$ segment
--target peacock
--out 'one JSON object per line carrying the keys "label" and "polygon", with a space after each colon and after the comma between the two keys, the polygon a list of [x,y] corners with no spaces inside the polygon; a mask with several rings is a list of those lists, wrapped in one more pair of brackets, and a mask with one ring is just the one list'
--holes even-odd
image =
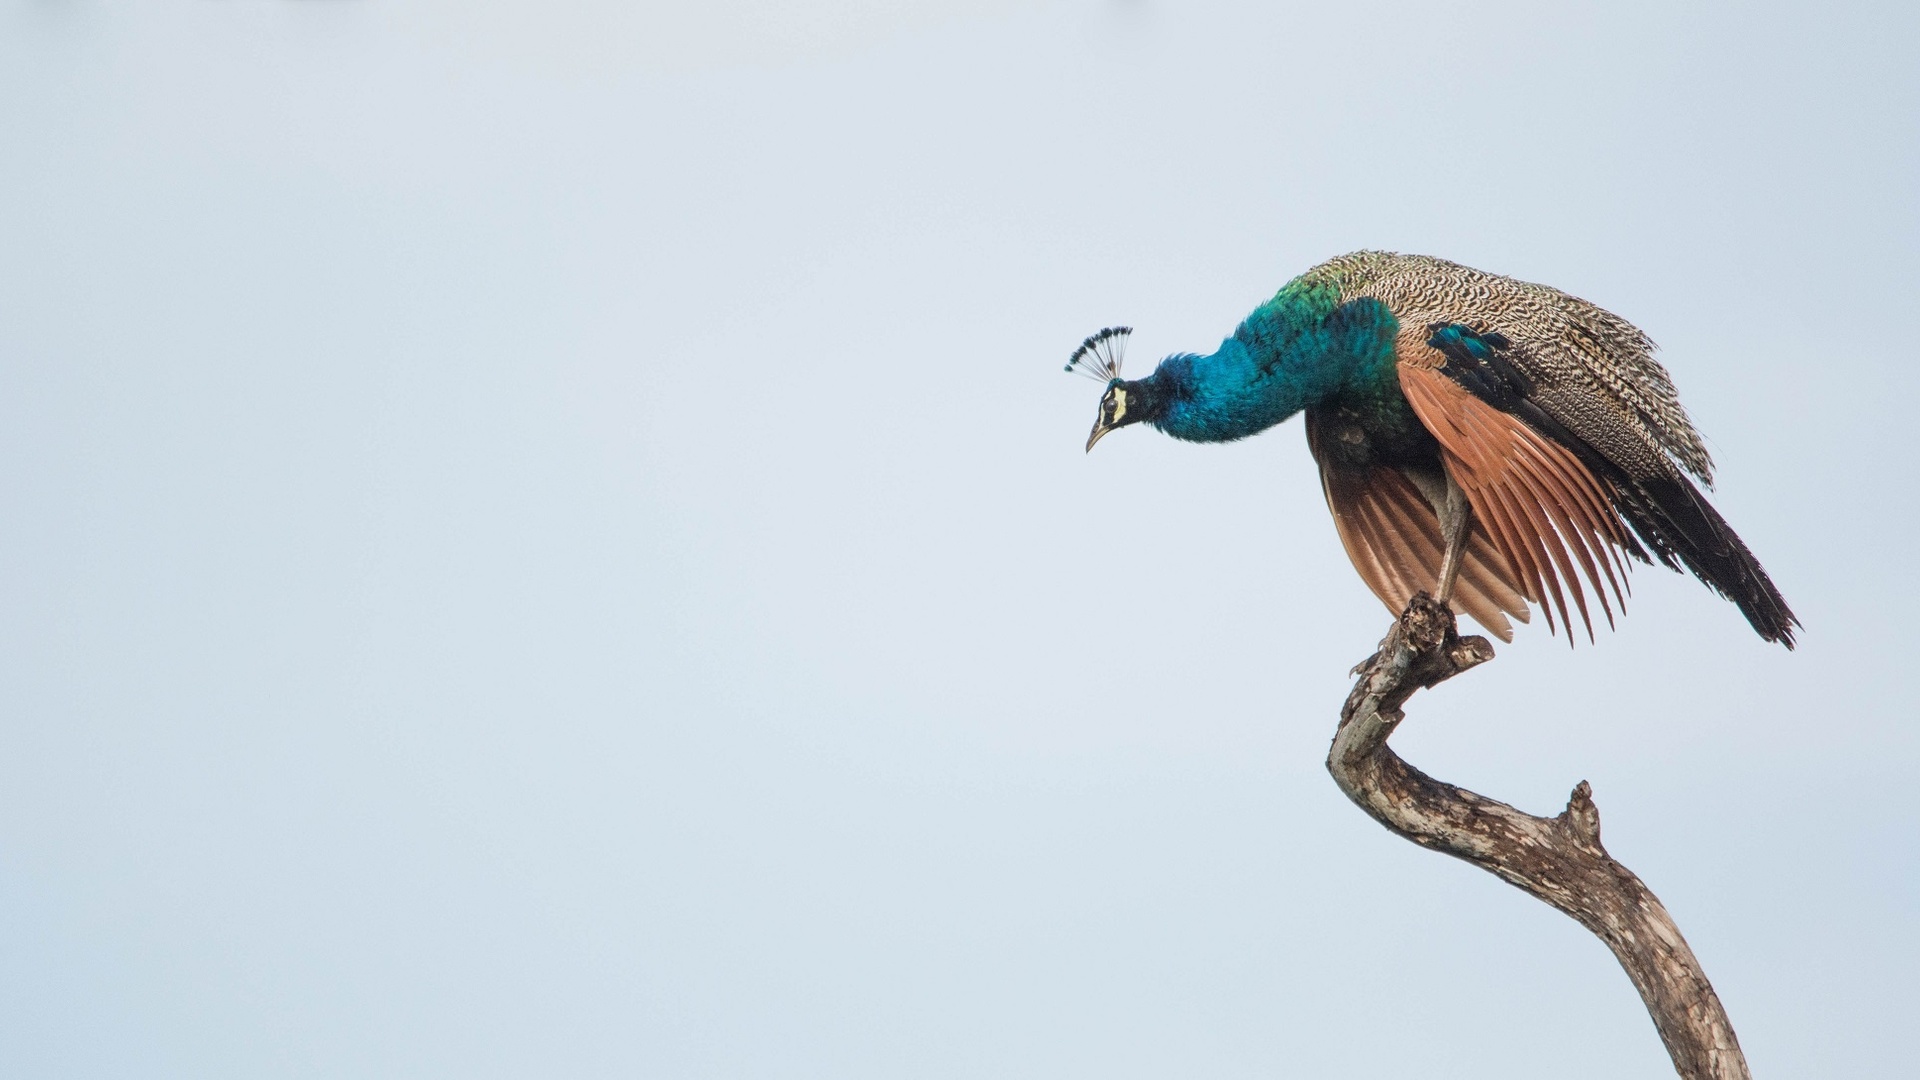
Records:
{"label": "peacock", "polygon": [[1559,290],[1424,256],[1366,251],[1334,258],[1302,273],[1249,315],[1212,354],[1170,354],[1145,378],[1126,380],[1120,373],[1129,327],[1106,328],[1085,340],[1066,365],[1106,385],[1086,449],[1117,428],[1143,422],[1177,439],[1217,444],[1252,436],[1300,413],[1339,538],[1366,586],[1396,615],[1423,589],[1507,642],[1534,604],[1573,635],[1567,595],[1592,641],[1588,588],[1611,627],[1616,605],[1624,611],[1627,558],[1687,570],[1738,607],[1761,638],[1792,648],[1798,620],[1758,561],[1693,482],[1711,489],[1713,464],[1648,336],[1619,316]]}

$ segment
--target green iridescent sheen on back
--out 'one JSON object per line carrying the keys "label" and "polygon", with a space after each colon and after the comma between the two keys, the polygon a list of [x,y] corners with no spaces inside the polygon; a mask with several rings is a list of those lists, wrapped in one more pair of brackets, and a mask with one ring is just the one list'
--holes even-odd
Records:
{"label": "green iridescent sheen on back", "polygon": [[1342,301],[1342,274],[1340,268],[1330,263],[1323,263],[1296,277],[1283,286],[1264,307],[1279,305],[1317,314],[1322,318],[1330,314]]}

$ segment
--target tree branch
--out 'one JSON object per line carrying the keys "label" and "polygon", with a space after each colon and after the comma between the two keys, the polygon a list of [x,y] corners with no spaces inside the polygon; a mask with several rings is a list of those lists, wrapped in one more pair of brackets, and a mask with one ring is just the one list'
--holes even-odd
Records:
{"label": "tree branch", "polygon": [[1555,818],[1536,817],[1499,802],[1428,777],[1399,758],[1385,743],[1404,717],[1401,708],[1417,689],[1432,686],[1493,658],[1493,649],[1483,637],[1459,637],[1452,613],[1423,592],[1416,595],[1373,655],[1354,670],[1361,676],[1345,705],[1326,765],[1347,797],[1386,827],[1417,844],[1473,863],[1570,915],[1608,945],[1639,991],[1681,1077],[1687,1080],[1749,1080],[1748,1070],[1728,1018],[1699,964],[1663,905],[1632,872],[1611,858],[1601,845],[1598,813],[1585,780],[1574,788],[1566,810]]}

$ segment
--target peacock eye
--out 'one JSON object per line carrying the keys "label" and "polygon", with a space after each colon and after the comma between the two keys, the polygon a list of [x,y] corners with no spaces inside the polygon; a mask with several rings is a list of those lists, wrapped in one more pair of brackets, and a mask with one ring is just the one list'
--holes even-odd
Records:
{"label": "peacock eye", "polygon": [[1110,392],[1110,399],[1111,405],[1110,410],[1112,422],[1117,422],[1122,419],[1127,408],[1127,396],[1124,390],[1117,387]]}

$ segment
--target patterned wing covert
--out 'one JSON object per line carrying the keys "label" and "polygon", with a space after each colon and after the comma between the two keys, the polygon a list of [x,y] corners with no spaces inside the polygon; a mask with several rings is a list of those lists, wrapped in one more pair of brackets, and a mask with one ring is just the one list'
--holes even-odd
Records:
{"label": "patterned wing covert", "polygon": [[1653,356],[1654,342],[1629,322],[1591,303],[1552,288],[1478,270],[1432,257],[1361,251],[1325,262],[1303,276],[1337,286],[1342,301],[1369,296],[1386,303],[1401,324],[1397,348],[1403,358],[1414,354],[1438,325],[1455,324],[1507,338],[1513,363],[1528,380],[1527,398],[1636,480],[1673,476],[1677,466],[1711,486],[1712,460],[1679,401],[1668,372]]}

